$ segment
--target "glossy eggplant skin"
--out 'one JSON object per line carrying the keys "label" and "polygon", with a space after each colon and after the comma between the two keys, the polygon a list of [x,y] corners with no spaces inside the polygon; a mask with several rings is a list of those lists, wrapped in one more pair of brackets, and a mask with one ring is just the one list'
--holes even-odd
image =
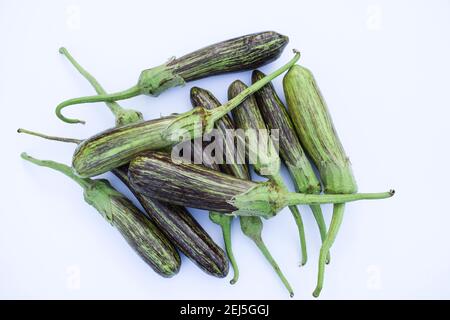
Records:
{"label": "glossy eggplant skin", "polygon": [[265,31],[246,35],[238,37],[211,45],[183,56],[168,63],[167,66],[172,69],[172,73],[182,78],[186,82],[214,75],[237,71],[251,70],[268,63],[278,58],[281,54],[289,41],[288,37],[273,31]]}
{"label": "glossy eggplant skin", "polygon": [[136,191],[130,183],[128,176],[128,165],[125,165],[112,171],[132,192],[144,208],[150,218],[156,225],[175,245],[178,249],[200,268],[207,273],[213,276],[222,278],[228,274],[229,268],[228,260],[224,252],[212,239],[185,208],[181,206],[170,205],[148,197]]}

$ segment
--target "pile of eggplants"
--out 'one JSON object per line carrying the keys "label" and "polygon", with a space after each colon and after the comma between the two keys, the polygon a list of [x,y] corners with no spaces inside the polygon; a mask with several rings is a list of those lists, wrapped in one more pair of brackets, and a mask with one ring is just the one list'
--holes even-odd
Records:
{"label": "pile of eggplants", "polygon": [[[297,205],[308,205],[316,221],[322,242],[319,257],[317,286],[312,295],[319,296],[323,286],[325,265],[330,263],[330,251],[343,220],[345,203],[353,201],[390,198],[394,191],[375,193],[358,193],[350,162],[337,135],[330,113],[311,71],[297,64],[301,54],[295,50],[293,58],[283,66],[267,75],[256,69],[278,58],[289,42],[289,37],[270,31],[246,35],[211,45],[141,72],[137,84],[120,92],[108,93],[93,76],[76,61],[65,47],[59,51],[91,85],[97,94],[68,100],[59,104],[55,110],[57,117],[66,123],[84,123],[83,120],[66,118],[61,111],[68,106],[84,103],[104,102],[115,118],[115,126],[86,139],[77,139],[44,134],[20,128],[17,132],[76,145],[70,166],[50,160],[39,160],[25,153],[20,154],[23,159],[39,166],[51,168],[69,177],[83,189],[84,200],[103,216],[154,271],[164,277],[170,277],[178,273],[181,263],[180,252],[187,257],[203,271],[215,277],[227,277],[230,262],[234,273],[230,283],[236,283],[239,278],[238,260],[234,255],[231,229],[234,220],[239,219],[242,232],[255,244],[272,267],[292,297],[294,293],[292,287],[262,239],[263,219],[270,219],[286,207],[291,209],[300,240],[300,265],[306,264],[308,255],[302,214],[309,214],[298,209]],[[190,89],[191,110],[145,121],[140,111],[124,108],[117,102],[142,94],[156,96],[169,89],[206,77],[245,70],[253,70],[249,87],[241,80],[234,81],[228,88],[228,100],[221,104],[208,89],[194,87]],[[211,221],[221,227],[225,251],[218,245],[188,211],[187,207],[207,210]],[[143,211],[113,187],[108,180],[92,178],[109,171],[123,182],[142,206]],[[214,128],[224,146],[220,151],[212,150],[204,138],[212,133]],[[277,93],[271,81],[285,72],[283,87],[286,100],[286,105]],[[296,191],[289,191],[280,173],[281,163],[286,166],[294,184]],[[326,225],[320,204],[334,204],[330,225]],[[260,182],[252,181],[251,169],[268,180]],[[247,133],[251,132],[278,132],[265,138]],[[180,149],[189,161],[176,161],[174,156]],[[266,147],[262,150],[251,147],[262,141]],[[245,146],[243,152],[235,153],[239,142]],[[226,162],[216,161],[219,154]],[[236,134],[240,129],[245,135]]]}

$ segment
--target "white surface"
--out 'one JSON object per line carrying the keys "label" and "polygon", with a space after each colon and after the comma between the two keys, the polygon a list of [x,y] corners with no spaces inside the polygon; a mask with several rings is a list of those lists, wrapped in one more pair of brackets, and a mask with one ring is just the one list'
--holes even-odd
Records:
{"label": "white surface", "polygon": [[[173,55],[182,55],[205,45],[244,34],[264,30],[274,30],[290,36],[290,44],[280,59],[261,70],[268,72],[291,58],[290,48],[302,50],[301,62],[313,71],[326,98],[341,139],[354,165],[360,191],[373,192],[395,188],[398,192],[392,200],[348,204],[341,232],[332,250],[332,263],[327,269],[322,298],[450,298],[450,270],[448,190],[450,153],[448,148],[450,109],[449,97],[450,67],[450,1],[444,1],[196,1],[12,1],[0,0],[0,103],[3,119],[0,129],[3,142],[0,225],[0,298],[205,298],[224,299],[263,298],[286,299],[288,295],[280,282],[251,242],[241,234],[238,223],[234,225],[233,236],[235,254],[240,266],[241,278],[235,286],[228,285],[228,280],[216,279],[206,275],[184,258],[180,273],[172,279],[163,279],[150,270],[126,244],[116,230],[110,227],[93,209],[83,202],[80,188],[61,174],[26,163],[19,158],[20,152],[27,151],[30,155],[69,163],[74,146],[16,134],[18,126],[66,136],[86,137],[113,125],[113,119],[104,105],[94,104],[67,108],[67,114],[87,120],[87,126],[63,124],[54,115],[54,106],[63,99],[94,93],[89,85],[56,50],[63,44],[111,92],[134,85],[141,70],[161,63]],[[299,248],[295,225],[287,210],[265,224],[264,238],[296,291],[295,299],[309,299],[315,286],[317,259],[320,242],[315,224],[308,208],[302,208],[307,230],[309,261],[306,267],[298,268]],[[205,79],[164,93],[159,98],[139,97],[121,104],[141,110],[147,119],[190,109],[189,90],[192,85],[208,88],[224,102],[228,84],[237,77],[249,83],[250,72]],[[218,243],[222,243],[218,228],[210,223],[205,212],[195,211],[195,215]],[[282,82],[279,77],[274,83],[280,91]],[[330,207],[325,207],[326,217],[330,218]]]}

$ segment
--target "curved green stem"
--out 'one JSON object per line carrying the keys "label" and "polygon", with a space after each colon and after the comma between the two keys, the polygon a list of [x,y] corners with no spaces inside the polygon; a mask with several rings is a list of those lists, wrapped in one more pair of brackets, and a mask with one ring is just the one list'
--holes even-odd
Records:
{"label": "curved green stem", "polygon": [[268,261],[271,265],[289,292],[292,298],[294,294],[293,291],[289,283],[282,272],[280,268],[264,243],[261,236],[263,227],[263,223],[261,218],[253,216],[240,216],[240,223],[242,232],[248,237],[253,240],[264,256]]}
{"label": "curved green stem", "polygon": [[297,206],[291,206],[287,207],[289,208],[293,216],[296,223],[299,235],[300,240],[301,252],[302,256],[300,264],[300,266],[304,266],[307,262],[307,249],[305,232],[304,225],[302,218],[302,217]]}
{"label": "curved green stem", "polygon": [[231,225],[233,218],[232,216],[227,216],[222,213],[210,212],[210,219],[221,227],[224,241],[225,249],[226,251],[234,272],[233,278],[230,280],[230,284],[234,284],[238,281],[239,277],[239,269],[236,261],[234,255],[232,247],[231,238]]}
{"label": "curved green stem", "polygon": [[319,262],[318,271],[318,278],[316,288],[313,293],[314,298],[319,296],[323,286],[324,279],[324,275],[326,259],[328,253],[335,240],[343,219],[344,214],[345,204],[344,203],[340,204],[336,204],[333,209],[333,214],[332,219],[329,230],[320,250]]}
{"label": "curved green stem", "polygon": [[213,123],[214,122],[222,117],[233,109],[241,104],[247,97],[260,89],[277,77],[289,69],[299,60],[300,56],[300,52],[294,49],[294,57],[289,62],[260,80],[248,87],[233,98],[221,106],[211,110],[211,115]]}
{"label": "curved green stem", "polygon": [[[103,95],[107,93],[95,78],[77,62],[64,46],[59,49],[60,53],[64,55],[75,68],[83,77],[87,79],[92,86],[99,95]],[[105,101],[106,105],[107,105],[116,117],[118,113],[124,109],[117,103],[113,101]]]}
{"label": "curved green stem", "polygon": [[84,189],[89,188],[92,184],[92,180],[86,178],[82,178],[78,176],[73,172],[72,168],[64,164],[49,160],[41,160],[31,157],[26,152],[21,153],[21,158],[25,160],[33,163],[39,166],[47,167],[55,170],[60,172],[64,174],[76,182]]}
{"label": "curved green stem", "polygon": [[82,120],[69,118],[65,117],[62,113],[62,109],[68,106],[76,104],[88,103],[97,102],[110,102],[127,99],[136,96],[140,94],[140,88],[136,85],[127,90],[110,94],[104,94],[92,96],[81,97],[67,100],[61,103],[56,107],[55,112],[58,118],[63,121],[69,123],[80,123],[84,124],[85,122]]}
{"label": "curved green stem", "polygon": [[[143,119],[142,114],[138,111],[129,109],[125,109],[118,104],[117,102],[113,101],[105,101],[105,103],[114,115],[116,120],[116,125],[123,125],[139,121]],[[107,93],[94,76],[93,76],[76,61],[66,48],[62,47],[59,50],[60,53],[64,55],[80,74],[86,79],[87,79],[92,86],[99,95],[107,95]]]}
{"label": "curved green stem", "polygon": [[[326,237],[327,231],[326,223],[325,222],[321,208],[319,205],[311,205],[310,207],[313,213],[313,215],[316,221],[316,223],[319,229],[320,235],[322,242],[323,243]],[[326,261],[326,265],[330,263],[330,252],[328,252]]]}
{"label": "curved green stem", "polygon": [[51,140],[69,143],[73,143],[78,144],[82,142],[82,140],[78,139],[61,137],[55,136],[51,136],[32,131],[21,128],[20,128],[16,131],[19,133],[24,133],[26,134],[35,136],[49,140]]}
{"label": "curved green stem", "polygon": [[376,193],[365,193],[343,194],[323,194],[319,195],[313,194],[304,194],[291,192],[284,194],[285,202],[287,206],[302,204],[315,205],[331,203],[343,203],[356,201],[363,200],[372,200],[390,198],[396,193],[393,189],[388,192]]}
{"label": "curved green stem", "polygon": [[264,256],[272,266],[274,270],[278,275],[281,280],[288,291],[291,297],[295,296],[292,288],[287,279],[282,272],[279,266],[275,260],[270,253],[268,249],[263,241],[261,237],[257,238],[254,238],[253,240]]}
{"label": "curved green stem", "polygon": [[233,253],[231,242],[231,220],[230,223],[226,224],[227,225],[222,226],[222,230],[225,246],[226,251],[233,269],[234,271],[234,275],[232,279],[230,280],[230,284],[234,284],[238,281],[239,277],[239,269]]}

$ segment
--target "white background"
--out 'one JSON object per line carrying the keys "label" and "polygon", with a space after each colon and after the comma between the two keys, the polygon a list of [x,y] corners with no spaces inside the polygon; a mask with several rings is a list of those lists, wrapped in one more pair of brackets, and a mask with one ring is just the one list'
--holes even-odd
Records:
{"label": "white background", "polygon": [[[450,298],[449,171],[450,154],[448,146],[450,109],[449,97],[450,69],[450,2],[446,0],[418,1],[233,1],[12,1],[0,0],[0,90],[2,153],[1,157],[0,258],[0,298],[159,298],[286,299],[288,295],[281,283],[253,244],[243,236],[236,222],[233,231],[234,250],[242,276],[235,286],[228,285],[228,279],[216,279],[206,275],[185,258],[179,274],[171,279],[163,279],[153,272],[127,245],[116,230],[106,223],[95,210],[83,202],[80,187],[58,173],[26,163],[19,158],[20,152],[27,151],[33,156],[70,163],[73,146],[16,134],[17,127],[82,138],[112,126],[115,121],[104,104],[91,104],[68,108],[66,114],[87,120],[86,126],[63,124],[54,115],[54,106],[63,99],[92,94],[93,90],[57,51],[62,44],[110,91],[122,90],[136,83],[140,70],[161,64],[174,55],[179,56],[214,42],[257,31],[274,30],[290,37],[289,46],[280,59],[261,70],[269,72],[292,58],[290,50],[297,47],[302,53],[301,63],[312,70],[326,98],[341,139],[353,163],[360,191],[375,192],[396,188],[397,195],[388,201],[349,203],[341,231],[332,250],[332,263],[327,269],[322,298],[390,299],[397,298]],[[293,219],[286,209],[265,224],[264,238],[293,286],[298,299],[309,299],[315,286],[317,261],[320,244],[318,232],[308,207],[302,208],[307,231],[309,258],[307,266],[299,269],[299,244]],[[138,97],[121,104],[141,110],[147,119],[190,109],[189,89],[194,85],[209,89],[225,102],[227,85],[237,78],[249,83],[250,72],[205,79],[168,91],[158,98]],[[205,211],[192,212],[218,243],[222,245],[219,228],[208,221]],[[326,217],[330,218],[330,206],[324,206]],[[274,82],[281,93],[281,77]]]}

